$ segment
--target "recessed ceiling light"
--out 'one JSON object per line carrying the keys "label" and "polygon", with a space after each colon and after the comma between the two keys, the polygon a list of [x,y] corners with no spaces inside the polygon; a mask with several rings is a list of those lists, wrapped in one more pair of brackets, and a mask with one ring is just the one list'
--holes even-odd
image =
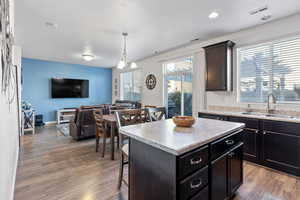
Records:
{"label": "recessed ceiling light", "polygon": [[45,25],[50,28],[57,28],[58,26],[58,24],[51,22],[46,22]]}
{"label": "recessed ceiling light", "polygon": [[94,55],[90,54],[83,54],[82,57],[85,61],[91,61],[96,57]]}
{"label": "recessed ceiling light", "polygon": [[208,17],[211,19],[215,19],[219,17],[219,13],[215,11],[214,11],[210,13]]}
{"label": "recessed ceiling light", "polygon": [[266,21],[270,19],[272,16],[270,15],[264,15],[261,19],[262,21]]}

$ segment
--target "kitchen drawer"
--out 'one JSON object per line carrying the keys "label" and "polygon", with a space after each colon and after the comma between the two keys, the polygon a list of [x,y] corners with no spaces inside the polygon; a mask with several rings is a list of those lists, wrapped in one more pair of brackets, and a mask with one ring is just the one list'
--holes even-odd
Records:
{"label": "kitchen drawer", "polygon": [[197,194],[193,197],[192,196],[191,200],[208,200],[209,198],[209,187],[207,186],[203,189]]}
{"label": "kitchen drawer", "polygon": [[300,136],[300,123],[294,123],[286,122],[274,121],[264,120],[263,123],[263,130],[266,131],[276,132],[279,133],[291,135]]}
{"label": "kitchen drawer", "polygon": [[211,159],[213,160],[221,156],[221,155],[229,150],[233,147],[237,145],[238,144],[243,141],[243,131],[241,130],[239,131],[234,133],[225,138],[223,138],[212,143],[211,146]]}
{"label": "kitchen drawer", "polygon": [[200,113],[199,111],[198,116],[200,118],[214,119],[218,120],[227,121],[227,116],[218,115],[214,114]]}
{"label": "kitchen drawer", "polygon": [[184,178],[182,177],[186,176],[196,170],[201,168],[208,164],[208,154],[209,149],[208,146],[205,146],[201,148],[193,151],[181,157],[179,157],[178,162],[178,177],[180,178]]}
{"label": "kitchen drawer", "polygon": [[259,119],[244,118],[242,117],[229,117],[229,121],[234,122],[236,122],[245,123],[245,127],[248,128],[254,129],[258,130],[259,128]]}
{"label": "kitchen drawer", "polygon": [[179,192],[180,200],[184,200],[188,199],[192,196],[196,194],[203,188],[208,184],[208,167],[206,167],[196,172],[179,183]]}

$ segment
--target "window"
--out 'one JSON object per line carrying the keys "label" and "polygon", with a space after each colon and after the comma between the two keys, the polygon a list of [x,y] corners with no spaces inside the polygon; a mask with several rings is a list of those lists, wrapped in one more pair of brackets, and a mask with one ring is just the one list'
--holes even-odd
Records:
{"label": "window", "polygon": [[141,79],[141,70],[134,70],[136,71],[125,72],[121,73],[120,77],[121,89],[120,96],[121,100],[141,101],[142,88]]}
{"label": "window", "polygon": [[239,81],[238,98],[240,102],[255,102],[259,103],[267,101],[267,97],[269,93],[273,93],[279,102],[287,103],[288,102],[300,102],[300,37],[283,40],[270,42],[245,48],[238,49],[238,66]]}
{"label": "window", "polygon": [[165,86],[166,90],[166,98],[167,102],[166,102],[168,110],[168,117],[172,117],[176,115],[192,115],[192,61],[192,57],[189,57],[182,59],[171,62],[165,63],[165,78],[166,82]]}

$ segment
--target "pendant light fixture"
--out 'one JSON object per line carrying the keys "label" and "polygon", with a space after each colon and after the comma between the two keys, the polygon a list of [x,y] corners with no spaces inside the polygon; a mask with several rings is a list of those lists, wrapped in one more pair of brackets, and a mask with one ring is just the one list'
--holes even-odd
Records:
{"label": "pendant light fixture", "polygon": [[[119,69],[123,69],[128,66],[129,66],[129,64],[127,60],[127,53],[126,38],[128,35],[128,33],[122,33],[122,35],[124,39],[124,44],[122,52],[121,58],[118,64],[117,68]],[[132,62],[131,61],[130,66],[132,69],[137,68],[137,67],[136,63]]]}

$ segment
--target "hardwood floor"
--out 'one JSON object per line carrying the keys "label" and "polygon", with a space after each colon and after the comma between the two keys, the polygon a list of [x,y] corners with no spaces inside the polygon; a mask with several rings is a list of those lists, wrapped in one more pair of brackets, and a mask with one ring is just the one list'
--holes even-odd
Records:
{"label": "hardwood floor", "polygon": [[[100,153],[95,152],[95,139],[74,142],[71,138],[62,136],[57,132],[55,127],[48,127],[37,131],[36,135],[26,135],[22,137],[22,144],[17,174],[15,194],[15,200],[128,200],[127,195],[128,195],[127,188],[124,184],[121,191],[117,191],[117,182],[119,162],[119,155],[117,152],[115,161],[110,161],[109,150],[108,144],[105,158],[101,158]],[[239,190],[234,200],[300,200],[300,179],[294,177],[245,162],[244,167],[244,183]]]}

